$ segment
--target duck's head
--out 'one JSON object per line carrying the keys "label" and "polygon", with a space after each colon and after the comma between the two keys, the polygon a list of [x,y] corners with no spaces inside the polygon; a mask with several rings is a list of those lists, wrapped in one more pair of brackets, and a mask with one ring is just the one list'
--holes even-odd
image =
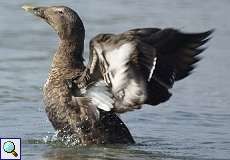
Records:
{"label": "duck's head", "polygon": [[31,13],[38,17],[42,18],[44,20],[49,24],[51,25],[53,29],[57,32],[61,40],[69,40],[74,39],[72,40],[80,39],[84,38],[85,34],[85,30],[82,22],[80,18],[76,12],[70,8],[65,6],[53,6],[47,7],[43,6],[41,7],[37,7],[29,5],[24,5],[22,8],[26,11]]}

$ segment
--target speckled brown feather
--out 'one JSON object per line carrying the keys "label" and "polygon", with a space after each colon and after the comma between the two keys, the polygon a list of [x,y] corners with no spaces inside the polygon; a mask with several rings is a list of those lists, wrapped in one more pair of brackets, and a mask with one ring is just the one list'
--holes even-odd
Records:
{"label": "speckled brown feather", "polygon": [[[179,31],[175,29],[167,28],[169,29],[149,28],[142,28],[140,29],[135,29],[119,34],[100,34],[91,40],[90,46],[91,52],[91,57],[96,57],[95,48],[101,48],[102,54],[106,55],[106,53],[118,48],[124,44],[131,43],[135,49],[130,56],[130,68],[134,68],[137,77],[143,77],[146,81],[148,97],[144,103],[154,105],[167,101],[171,97],[171,93],[167,90],[173,86],[174,82],[182,79],[188,76],[195,67],[194,64],[198,62],[201,59],[197,56],[204,51],[204,48],[200,48],[210,39],[210,35],[212,34],[213,30],[201,33],[184,33]],[[118,106],[123,104],[121,101],[117,107],[116,105],[115,110],[119,112],[124,112],[132,110],[136,108],[141,108],[134,105],[124,106]],[[89,63],[89,67],[91,71],[95,68],[100,67],[103,75],[109,72],[103,65],[105,65],[97,63],[98,66],[93,66]],[[153,66],[154,57],[156,59],[156,65],[154,71],[152,75],[149,80],[150,72]],[[103,58],[107,61],[105,57]],[[107,63],[107,68],[109,66]],[[132,77],[127,77],[128,79]],[[110,84],[111,86],[114,84]]]}
{"label": "speckled brown feather", "polygon": [[[149,28],[135,29],[119,34],[100,34],[90,41],[90,59],[88,67],[84,67],[82,54],[84,45],[85,31],[82,21],[76,12],[69,8],[64,6],[38,7],[24,6],[24,9],[45,20],[57,33],[60,39],[59,47],[54,56],[48,78],[43,89],[43,94],[45,107],[48,117],[55,129],[60,131],[58,135],[65,139],[70,138],[78,144],[126,143],[135,143],[128,129],[115,112],[125,112],[140,108],[140,105],[145,103],[155,105],[167,101],[170,97],[169,89],[173,86],[174,82],[182,79],[188,76],[194,68],[194,64],[199,61],[198,55],[205,49],[199,48],[209,40],[209,37],[213,31],[211,30],[206,32],[187,34],[174,29],[167,29]],[[137,92],[136,97],[127,105],[123,103],[124,94],[122,90],[114,94],[114,111],[106,112],[101,110],[91,101],[91,97],[87,97],[82,91],[82,88],[87,90],[89,85],[92,85],[98,81],[104,79],[107,84],[109,89],[114,85],[106,79],[108,66],[105,56],[107,51],[112,51],[121,47],[123,52],[128,51],[133,52],[129,55],[130,61],[125,57],[125,72],[129,72],[126,77],[130,83],[135,79],[135,85],[142,84]],[[98,53],[95,49],[101,50],[101,55],[105,60],[103,63],[98,61]],[[154,67],[154,73],[150,74]],[[157,57],[156,66],[154,63]],[[108,74],[114,74],[113,72]]]}
{"label": "speckled brown feather", "polygon": [[58,132],[58,136],[62,138],[62,140],[67,140],[67,142],[74,142],[71,144],[79,144],[83,145],[88,144],[122,143],[135,143],[128,129],[118,116],[112,112],[102,112],[101,114],[96,105],[91,102],[91,97],[85,97],[85,96],[81,89],[86,87],[96,79],[92,77],[89,82],[88,73],[83,63],[83,59],[82,55],[84,46],[85,30],[82,21],[76,12],[69,8],[64,6],[39,7],[27,6],[23,6],[24,9],[45,20],[57,33],[60,39],[58,48],[53,58],[47,81],[44,85],[43,90],[43,98],[47,115],[53,126]]}

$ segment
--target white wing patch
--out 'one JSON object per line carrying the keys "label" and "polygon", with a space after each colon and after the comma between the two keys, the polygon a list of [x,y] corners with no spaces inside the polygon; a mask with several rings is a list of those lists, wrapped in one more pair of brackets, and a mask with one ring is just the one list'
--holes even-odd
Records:
{"label": "white wing patch", "polygon": [[[134,52],[136,48],[134,47],[136,47],[134,43],[129,42],[124,44],[117,48],[115,48],[111,50],[105,50],[103,51],[101,47],[96,47],[95,50],[97,51],[98,57],[100,62],[103,66],[105,70],[104,77],[105,82],[104,84],[108,83],[112,85],[112,91],[115,97],[120,99],[122,102],[121,104],[117,104],[115,107],[122,107],[117,105],[133,106],[141,104],[143,104],[146,98],[146,90],[145,81],[137,74],[136,73],[130,65],[131,57]],[[108,108],[104,107],[108,110],[110,109]]]}
{"label": "white wing patch", "polygon": [[[131,55],[134,49],[133,44],[131,43],[127,43],[120,46],[120,47],[109,52],[105,55],[109,65],[108,71],[109,73],[110,80],[113,85],[112,87],[114,92],[118,92],[120,90],[125,87],[128,82],[127,78],[128,76],[128,72],[129,67],[128,63],[130,60]],[[112,73],[114,74],[111,74]]]}
{"label": "white wing patch", "polygon": [[123,104],[130,106],[128,105],[130,105],[134,106],[135,104],[136,103],[141,104],[145,101],[146,97],[146,92],[145,94],[146,89],[145,85],[143,81],[139,81],[139,82],[134,79],[131,79],[129,82],[129,83],[125,89],[125,94],[123,100]]}
{"label": "white wing patch", "polygon": [[114,102],[112,98],[113,97],[106,85],[104,81],[99,81],[93,85],[88,89],[87,90],[86,96],[90,97],[92,99],[92,103],[96,105],[97,107],[105,111],[111,111],[111,110],[113,107]]}
{"label": "white wing patch", "polygon": [[151,80],[153,73],[155,69],[157,58],[156,56],[153,61],[153,65],[150,72],[148,79],[148,82]]}

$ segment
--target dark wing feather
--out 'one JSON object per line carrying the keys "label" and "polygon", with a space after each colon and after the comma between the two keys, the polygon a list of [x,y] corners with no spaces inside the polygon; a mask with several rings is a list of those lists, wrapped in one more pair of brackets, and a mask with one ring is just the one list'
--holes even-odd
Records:
{"label": "dark wing feather", "polygon": [[[177,30],[173,29],[166,29],[162,30],[153,28],[147,28],[145,29],[140,29],[130,30],[124,34],[132,34],[142,43],[139,45],[147,44],[152,47],[156,49],[157,55],[159,62],[157,62],[157,66],[159,67],[159,71],[163,71],[160,68],[174,68],[176,74],[175,77],[175,81],[180,80],[186,77],[194,67],[192,66],[201,59],[197,55],[204,51],[205,48],[199,48],[203,45],[210,39],[209,35],[210,36],[214,30],[210,30],[206,32],[198,33],[183,33]],[[140,46],[138,51],[146,53]],[[150,59],[153,60],[154,56]],[[144,56],[141,53],[140,56]],[[150,54],[151,57],[151,53]]]}
{"label": "dark wing feather", "polygon": [[200,60],[200,58],[196,56],[198,55],[205,50],[203,49],[205,48],[199,48],[206,43],[209,39],[210,34],[214,31],[211,30],[206,32],[200,33],[182,33],[176,30],[171,29],[168,29],[161,31],[161,33],[158,33],[157,38],[162,39],[162,41],[159,40],[159,42],[155,44],[155,47],[160,56],[161,54],[162,63],[168,64],[175,68],[175,81],[180,80],[184,78],[190,74],[190,73],[194,68],[194,64]]}
{"label": "dark wing feather", "polygon": [[[201,59],[197,56],[206,49],[201,47],[209,40],[213,30],[205,32],[199,33],[184,33],[174,29],[145,28],[141,29],[136,29],[130,30],[121,34],[116,35],[108,34],[101,34],[92,39],[90,45],[90,62],[88,68],[90,68],[91,73],[93,77],[97,77],[98,79],[102,79],[106,69],[102,67],[105,64],[99,64],[94,48],[96,48],[95,44],[103,45],[104,48],[114,47],[115,49],[123,44],[132,42],[134,48],[135,48],[130,56],[130,62],[132,66],[134,66],[144,79],[146,81],[147,91],[147,98],[145,102],[147,104],[156,105],[163,102],[167,101],[171,96],[169,89],[173,87],[174,82],[182,79],[188,76],[195,67],[195,63]],[[126,106],[128,110],[128,108],[138,108],[135,106]],[[94,76],[95,74],[101,76]],[[97,72],[94,73],[95,69]]]}
{"label": "dark wing feather", "polygon": [[[138,62],[143,72],[146,80],[150,73],[150,69],[153,65],[154,58],[157,58],[155,68],[151,79],[147,83],[147,87],[148,97],[146,102],[147,104],[156,105],[163,102],[167,101],[171,97],[171,93],[167,90],[172,87],[175,81],[181,80],[189,75],[195,67],[195,63],[197,63],[200,59],[199,54],[203,52],[206,49],[201,47],[210,40],[210,36],[213,32],[213,29],[206,32],[198,33],[183,33],[177,30],[173,29],[166,29],[162,30],[155,28],[144,28],[142,29],[135,29],[124,33],[124,35],[133,35],[134,39],[138,42],[138,48],[139,52],[138,57]],[[154,53],[155,50],[156,56]]]}

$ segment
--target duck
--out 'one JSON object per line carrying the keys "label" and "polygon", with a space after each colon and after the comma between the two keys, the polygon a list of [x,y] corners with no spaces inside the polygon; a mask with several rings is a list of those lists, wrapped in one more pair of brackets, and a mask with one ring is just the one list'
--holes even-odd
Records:
{"label": "duck", "polygon": [[199,33],[185,33],[173,28],[159,29],[161,28],[146,28],[132,29],[123,33],[115,34],[108,33],[96,35],[89,43],[89,62],[85,66],[83,55],[85,35],[85,29],[82,21],[77,12],[66,6],[38,6],[24,5],[22,8],[48,23],[58,35],[59,39],[58,47],[53,57],[52,62],[47,79],[43,87],[43,99],[47,115],[54,129],[58,131],[58,136],[65,140],[70,139],[80,145],[97,144],[131,144],[135,142],[128,128],[118,115],[120,114],[142,108],[143,104],[156,105],[167,101],[171,96],[169,89],[173,87],[174,82],[181,80],[188,76],[193,70],[196,64],[200,59],[198,55],[206,49],[201,47],[209,40],[213,30]]}

